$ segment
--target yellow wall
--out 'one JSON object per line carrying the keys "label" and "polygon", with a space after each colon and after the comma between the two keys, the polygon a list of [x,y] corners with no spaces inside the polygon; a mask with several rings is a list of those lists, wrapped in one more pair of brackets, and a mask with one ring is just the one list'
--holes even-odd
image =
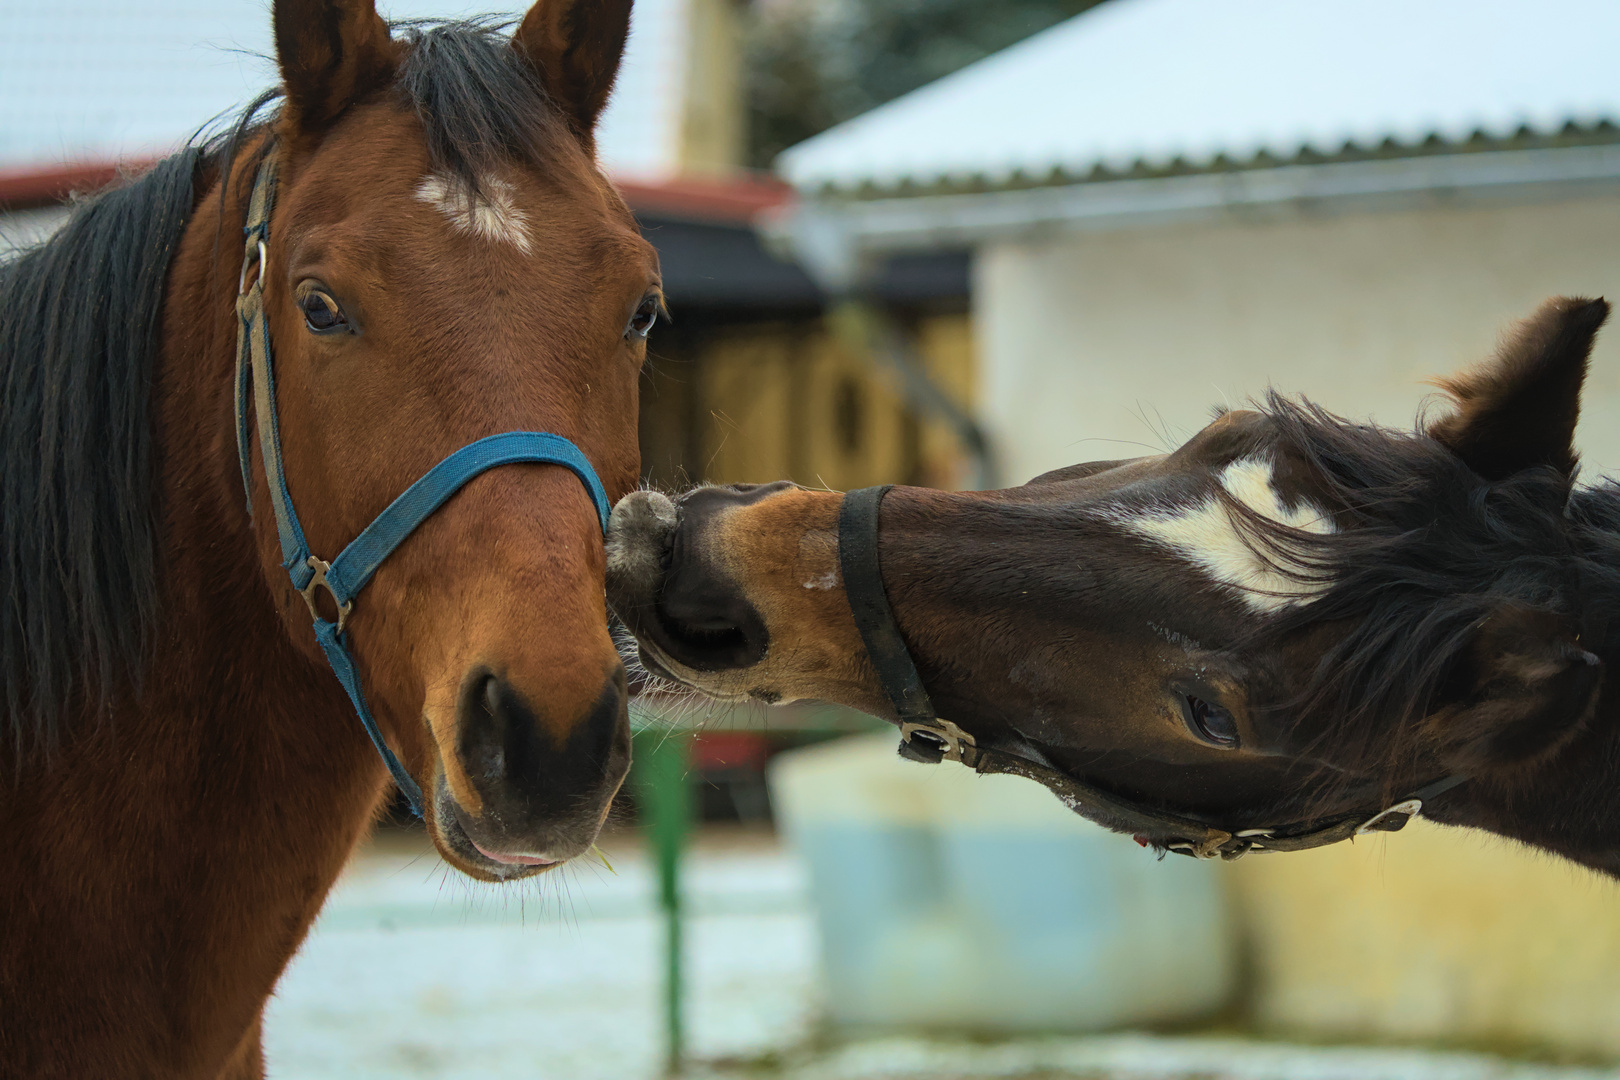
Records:
{"label": "yellow wall", "polygon": [[[880,483],[918,481],[949,487],[959,483],[966,470],[956,439],[942,424],[918,422],[908,411],[889,377],[818,322],[765,324],[726,328],[710,336],[694,358],[701,461],[687,463],[690,477],[718,483],[757,482],[788,478],[806,485],[840,490]],[[927,368],[948,392],[970,403],[973,383],[971,332],[965,315],[924,318],[917,326],[917,342]]]}
{"label": "yellow wall", "polygon": [[1620,1056],[1620,884],[1569,863],[1478,831],[1442,827],[1419,820],[1399,833],[1307,852],[1247,857],[1227,867],[1253,965],[1253,1018],[1266,1031],[1318,1038],[1364,1038],[1453,1042],[1579,1055]]}
{"label": "yellow wall", "polygon": [[[971,414],[977,400],[978,377],[971,318],[965,314],[930,317],[920,321],[915,330],[915,342],[929,376],[946,395]],[[968,482],[971,463],[956,435],[946,424],[926,419],[922,424],[918,465],[914,482],[927,487],[958,489]]]}

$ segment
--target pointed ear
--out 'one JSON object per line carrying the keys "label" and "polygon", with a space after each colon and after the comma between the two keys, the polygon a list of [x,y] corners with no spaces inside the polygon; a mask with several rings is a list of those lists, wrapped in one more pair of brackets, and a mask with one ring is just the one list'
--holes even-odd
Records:
{"label": "pointed ear", "polygon": [[1431,716],[1426,724],[1445,764],[1463,775],[1500,774],[1532,766],[1558,753],[1583,727],[1593,715],[1605,671],[1599,658],[1582,647],[1569,621],[1550,612],[1512,605],[1496,611],[1480,627],[1469,653],[1461,660],[1450,689],[1461,698]]}
{"label": "pointed ear", "polygon": [[377,13],[372,0],[274,0],[274,27],[278,59],[286,95],[285,118],[297,132],[316,133],[334,121],[350,104],[392,82],[399,57],[398,46],[391,41],[387,24]]}
{"label": "pointed ear", "polygon": [[1605,300],[1554,298],[1508,334],[1491,361],[1439,383],[1458,405],[1456,412],[1429,425],[1428,434],[1447,446],[1485,480],[1496,481],[1533,466],[1550,466],[1571,475],[1577,462],[1572,439],[1579,412],[1579,400],[1594,337],[1610,309]]}
{"label": "pointed ear", "polygon": [[560,107],[574,130],[589,147],[592,133],[614,83],[628,34],[632,0],[538,0],[527,14],[513,37],[513,45],[533,66],[550,97]]}

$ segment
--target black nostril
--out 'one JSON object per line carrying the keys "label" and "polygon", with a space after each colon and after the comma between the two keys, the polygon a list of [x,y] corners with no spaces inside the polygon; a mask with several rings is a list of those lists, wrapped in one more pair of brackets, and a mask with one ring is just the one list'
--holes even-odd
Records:
{"label": "black nostril", "polygon": [[676,531],[670,551],[667,572],[656,604],[657,644],[680,664],[699,671],[719,671],[753,666],[763,660],[768,644],[768,635],[763,619],[736,582],[709,558],[695,557],[686,529]]}
{"label": "black nostril", "polygon": [[498,781],[506,771],[506,720],[501,703],[501,680],[488,671],[476,671],[465,680],[461,697],[457,749],[465,770],[473,777],[487,781]]}
{"label": "black nostril", "polygon": [[749,667],[763,660],[769,641],[763,621],[753,607],[739,596],[674,594],[667,589],[657,609],[666,644],[678,662],[697,670],[713,671]]}
{"label": "black nostril", "polygon": [[456,751],[464,769],[490,807],[504,807],[502,814],[514,822],[533,816],[565,818],[579,814],[605,790],[615,790],[628,764],[628,692],[623,669],[618,668],[583,714],[564,723],[544,716],[544,702],[530,700],[511,682],[485,669],[477,669],[465,679],[460,697]]}

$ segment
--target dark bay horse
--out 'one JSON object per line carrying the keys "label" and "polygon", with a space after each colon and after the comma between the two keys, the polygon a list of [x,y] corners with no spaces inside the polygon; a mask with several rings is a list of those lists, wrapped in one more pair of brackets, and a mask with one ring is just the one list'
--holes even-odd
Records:
{"label": "dark bay horse", "polygon": [[636,492],[617,506],[609,539],[609,599],[637,636],[647,668],[715,696],[766,701],[823,697],[903,722],[905,754],[1038,778],[1078,810],[1147,844],[1207,856],[1302,848],[1404,824],[1413,814],[1494,831],[1620,876],[1620,536],[1620,485],[1577,486],[1573,439],[1590,346],[1609,309],[1604,301],[1552,300],[1518,328],[1489,363],[1442,383],[1453,407],[1409,433],[1344,420],[1308,403],[1272,397],[1258,410],[1226,411],[1173,454],[1072,466],[1003,492],[948,493],[908,488],[843,495],[784,484],[697,489],[677,499]]}
{"label": "dark bay horse", "polygon": [[[601,520],[583,476],[593,470],[613,498],[636,485],[638,374],[660,302],[657,258],[594,159],[593,126],[611,88],[627,32],[630,0],[540,0],[510,37],[483,24],[412,25],[396,40],[369,0],[276,0],[273,13],[283,100],[272,117],[164,161],[138,180],[82,203],[54,240],[0,267],[0,705],[0,1074],[33,1077],[260,1077],[260,1011],[346,859],[383,804],[390,778],[311,629],[311,610],[339,625],[329,595],[294,590],[265,463],[279,427],[281,474],[314,554],[330,560],[436,464],[493,435],[570,440],[589,462],[573,472],[533,457],[478,473],[406,537],[350,608],[345,639],[382,737],[421,791],[431,837],[449,863],[486,881],[528,876],[589,849],[629,763],[626,681],[605,622]],[[269,386],[245,417],[251,456],[239,466],[235,410],[239,324],[262,330],[276,367],[255,352],[252,372]],[[248,235],[249,197],[273,173],[279,177],[266,231]],[[262,299],[263,316],[237,318],[238,295]]]}

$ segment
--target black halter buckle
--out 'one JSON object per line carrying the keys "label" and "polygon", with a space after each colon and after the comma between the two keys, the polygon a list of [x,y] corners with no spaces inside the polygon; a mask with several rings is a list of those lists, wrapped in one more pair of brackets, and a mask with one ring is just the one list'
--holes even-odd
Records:
{"label": "black halter buckle", "polygon": [[951,761],[973,766],[978,758],[975,738],[950,721],[936,718],[932,723],[902,722],[900,726],[901,743],[899,749],[901,756],[911,760],[929,764]]}

